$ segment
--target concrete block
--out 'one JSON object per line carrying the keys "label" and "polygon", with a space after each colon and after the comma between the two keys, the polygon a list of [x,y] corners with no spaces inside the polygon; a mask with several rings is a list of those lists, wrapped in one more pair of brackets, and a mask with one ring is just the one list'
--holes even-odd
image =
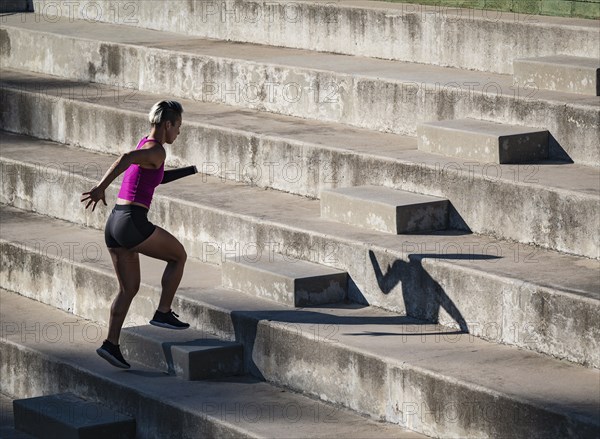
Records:
{"label": "concrete block", "polygon": [[18,399],[13,401],[15,427],[18,429],[40,438],[49,439],[104,439],[108,438],[123,439],[134,439],[136,431],[136,423],[134,419],[111,410],[100,404],[87,401],[69,393],[58,394],[24,399]]}
{"label": "concrete block", "polygon": [[178,376],[186,380],[197,380],[208,379],[239,375],[243,372],[243,351],[240,344],[221,340],[212,335],[190,329],[183,331],[171,331],[148,325],[124,328],[122,334],[121,348],[125,358],[148,366],[152,368],[165,370],[170,374]]}
{"label": "concrete block", "polygon": [[25,12],[29,12],[33,11],[32,0],[3,0],[0,3],[0,13],[12,13]]}
{"label": "concrete block", "polygon": [[433,231],[446,229],[448,222],[448,200],[437,197],[406,192],[378,186],[359,186],[330,190],[326,190],[321,193],[321,217],[369,229],[398,234]]}
{"label": "concrete block", "polygon": [[471,119],[459,119],[419,124],[417,129],[418,143],[419,150],[459,158],[487,163],[505,164],[533,162],[548,159],[549,131],[535,128],[502,124]]}
{"label": "concrete block", "polygon": [[346,272],[314,263],[295,259],[275,253],[265,255],[245,255],[227,258],[222,265],[222,286],[261,297],[268,298],[292,306],[306,306],[340,302],[346,297],[347,291],[348,276]]}
{"label": "concrete block", "polygon": [[533,83],[540,89],[573,93],[595,96],[600,96],[600,58],[590,58],[567,56],[549,56],[536,58],[516,59],[513,62],[515,81],[520,84]]}

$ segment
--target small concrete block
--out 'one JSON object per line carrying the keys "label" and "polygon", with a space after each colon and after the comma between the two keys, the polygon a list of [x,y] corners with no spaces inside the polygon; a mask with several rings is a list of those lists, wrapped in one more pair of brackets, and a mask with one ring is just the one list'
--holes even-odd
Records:
{"label": "small concrete block", "polygon": [[0,13],[9,13],[26,12],[30,12],[33,10],[32,5],[32,0],[0,0]]}
{"label": "small concrete block", "polygon": [[403,191],[377,186],[360,186],[329,190],[324,190],[321,194],[321,217],[365,228],[396,234],[426,232],[446,229],[448,220],[448,200],[442,198]]}
{"label": "small concrete block", "polygon": [[153,368],[166,370],[169,374],[178,376],[186,380],[197,380],[218,378],[243,374],[243,346],[238,343],[221,340],[213,335],[190,329],[178,331],[159,328],[150,325],[124,328],[121,348],[125,359],[138,362]]}
{"label": "small concrete block", "polygon": [[532,162],[547,159],[548,153],[549,135],[548,131],[530,127],[510,125],[472,119],[459,119],[418,124],[417,128],[418,146],[419,151],[428,152],[475,161],[479,163],[511,164]]}
{"label": "small concrete block", "polygon": [[596,96],[600,96],[600,58],[590,58],[567,56],[548,56],[546,57],[517,59],[513,61],[514,79],[519,84],[533,83],[540,89],[575,93]]}
{"label": "small concrete block", "polygon": [[13,401],[15,428],[40,438],[49,439],[127,439],[135,437],[136,429],[135,419],[113,411],[100,404],[87,401],[69,393],[52,395],[18,400]]}
{"label": "small concrete block", "polygon": [[272,253],[264,256],[250,255],[229,258],[225,260],[222,266],[222,283],[224,287],[277,301],[290,306],[303,306],[336,303],[344,300],[347,294],[347,287],[348,277],[347,273],[333,268]]}

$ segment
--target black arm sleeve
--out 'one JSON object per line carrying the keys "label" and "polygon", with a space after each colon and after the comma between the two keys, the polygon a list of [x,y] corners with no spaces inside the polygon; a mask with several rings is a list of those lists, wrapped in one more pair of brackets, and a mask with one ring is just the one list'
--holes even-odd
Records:
{"label": "black arm sleeve", "polygon": [[164,171],[164,175],[161,184],[165,184],[187,176],[193,175],[193,174],[197,173],[197,168],[194,166],[187,167]]}

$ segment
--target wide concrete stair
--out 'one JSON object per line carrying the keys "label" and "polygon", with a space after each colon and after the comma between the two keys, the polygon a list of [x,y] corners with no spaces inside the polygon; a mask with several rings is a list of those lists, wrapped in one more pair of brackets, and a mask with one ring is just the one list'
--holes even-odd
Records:
{"label": "wide concrete stair", "polygon": [[[221,276],[219,268],[190,259],[174,308],[197,330],[210,331],[244,346],[244,369],[261,379],[347,407],[378,420],[385,420],[434,437],[594,437],[598,430],[598,381],[600,372],[529,351],[487,342],[461,331],[374,308],[347,304],[299,309],[220,286]],[[6,207],[2,209],[3,237],[2,253],[11,263],[2,267],[2,284],[30,298],[2,291],[4,332],[2,366],[4,393],[25,395],[76,389],[83,397],[98,400],[118,411],[135,417],[140,428],[157,428],[158,420],[151,421],[143,411],[152,411],[153,397],[168,398],[162,404],[178,406],[196,414],[201,400],[206,411],[229,399],[244,404],[243,397],[251,392],[254,403],[261,383],[248,383],[249,378],[203,381],[186,381],[136,364],[131,372],[116,371],[92,352],[101,339],[108,307],[116,285],[106,250],[92,256],[83,248],[102,243],[102,233],[70,223]],[[128,314],[128,326],[138,326],[147,320],[159,297],[160,262],[142,257],[142,286]],[[346,425],[348,437],[365,437],[369,427],[374,438],[383,431],[401,437],[399,428],[389,424],[376,424],[359,417],[364,429],[350,432],[357,424]],[[125,402],[137,407],[136,385],[149,387],[137,412],[125,407]],[[74,332],[75,342],[58,343],[56,326],[74,328],[68,333],[62,332],[65,341]],[[26,360],[32,373],[27,381],[16,379]],[[65,250],[73,242],[81,243],[68,254],[58,253],[52,243]],[[301,430],[298,424],[292,437],[311,437],[311,431]],[[31,298],[71,312],[76,316],[33,302]],[[263,430],[263,436],[274,437],[276,430]],[[334,426],[339,435],[344,420]],[[26,239],[19,229],[31,231]],[[174,428],[170,420],[161,428]],[[42,379],[44,373],[58,378]],[[30,363],[44,362],[44,368]],[[339,417],[348,412],[337,409]],[[50,367],[52,360],[61,365]],[[56,340],[49,344],[44,337]]]}
{"label": "wide concrete stair", "polygon": [[494,122],[535,127],[549,131],[552,137],[549,147],[549,157],[596,167],[600,166],[597,123],[600,107],[597,97],[542,90],[515,83],[512,75],[353,56],[204,39],[175,33],[78,20],[42,20],[31,14],[24,19],[17,15],[6,17],[0,37],[2,67],[22,69],[71,79],[89,81],[173,96],[323,121],[335,122],[377,131],[415,136],[418,123],[438,120],[472,118]]}
{"label": "wide concrete stair", "polygon": [[600,96],[600,61],[599,57],[593,58],[554,55],[545,57],[518,59],[513,61],[515,80],[520,83],[534,83],[542,89],[596,96]]}
{"label": "wide concrete stair", "polygon": [[[248,376],[218,380],[187,381],[133,361],[131,370],[125,371],[113,368],[93,352],[106,332],[105,327],[2,289],[2,321],[7,325],[1,340],[2,392],[25,397],[67,392],[73,392],[89,401],[99,402],[117,412],[136,419],[136,437],[146,438],[173,437],[187,438],[214,437],[300,438],[307,437],[332,437],[338,432],[348,437],[418,438],[417,434],[405,431],[396,425],[378,423],[343,409],[275,387]],[[70,327],[71,331],[43,331],[50,327],[59,329]],[[21,375],[21,370],[29,371],[25,381]]]}
{"label": "wide concrete stair", "polygon": [[[250,110],[241,110],[223,105],[182,100],[185,110],[185,127],[179,140],[181,147],[172,148],[169,155],[169,165],[195,164],[202,173],[248,184],[318,198],[324,190],[357,186],[373,185],[449,199],[448,227],[520,242],[593,258],[600,257],[599,213],[597,206],[600,199],[600,171],[593,167],[557,162],[539,162],[535,164],[505,165],[448,157],[419,150],[417,138],[368,131],[337,124],[311,121]],[[0,92],[10,111],[0,112],[0,124],[9,130],[97,151],[118,154],[126,151],[145,133],[147,116],[145,111],[159,99],[156,95],[115,87],[65,80],[49,76],[4,69],[0,76]],[[80,157],[79,163],[85,165],[86,175],[100,179],[104,169],[86,157]],[[4,150],[25,151],[27,146],[5,139]],[[55,167],[67,170],[74,166],[71,159],[60,163],[48,156]]]}
{"label": "wide concrete stair", "polygon": [[[396,235],[341,223],[321,217],[320,201],[207,176],[198,175],[158,188],[149,218],[172,232],[184,245],[189,255],[202,261],[220,265],[230,256],[256,262],[258,254],[267,259],[275,253],[341,270],[349,275],[347,298],[353,302],[366,303],[427,320],[446,324],[494,341],[513,344],[597,367],[598,331],[587,323],[598,318],[600,311],[598,261],[453,230],[424,234]],[[20,208],[102,230],[110,210],[105,208],[92,213],[81,209],[80,195],[96,183],[102,169],[109,169],[114,157],[7,133],[2,135],[2,202]],[[69,167],[55,166],[40,168],[39,163],[70,163]],[[117,182],[108,189],[107,197],[117,197]],[[101,242],[88,248],[91,257],[103,246]],[[261,294],[277,297],[272,289]],[[264,290],[265,284],[256,286],[257,290]],[[238,288],[250,286],[238,283]]]}
{"label": "wide concrete stair", "polygon": [[39,13],[53,20],[81,19],[178,33],[190,36],[276,46],[445,66],[500,73],[512,74],[512,65],[506,60],[554,55],[558,54],[585,57],[600,52],[596,20],[570,19],[495,11],[479,10],[360,0],[338,0],[334,2],[303,0],[291,2],[226,0],[215,2],[200,0],[169,0],[165,14],[165,4],[160,1],[133,0],[121,3],[108,0],[82,0],[73,5],[67,1],[39,0]]}

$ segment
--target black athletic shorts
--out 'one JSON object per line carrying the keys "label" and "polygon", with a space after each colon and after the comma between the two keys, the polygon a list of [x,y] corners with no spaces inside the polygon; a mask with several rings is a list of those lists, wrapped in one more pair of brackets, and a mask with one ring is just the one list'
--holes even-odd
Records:
{"label": "black athletic shorts", "polygon": [[147,218],[148,209],[135,205],[115,205],[107,221],[105,228],[105,241],[108,248],[114,248],[123,247],[130,249],[138,245],[150,237],[156,228]]}

